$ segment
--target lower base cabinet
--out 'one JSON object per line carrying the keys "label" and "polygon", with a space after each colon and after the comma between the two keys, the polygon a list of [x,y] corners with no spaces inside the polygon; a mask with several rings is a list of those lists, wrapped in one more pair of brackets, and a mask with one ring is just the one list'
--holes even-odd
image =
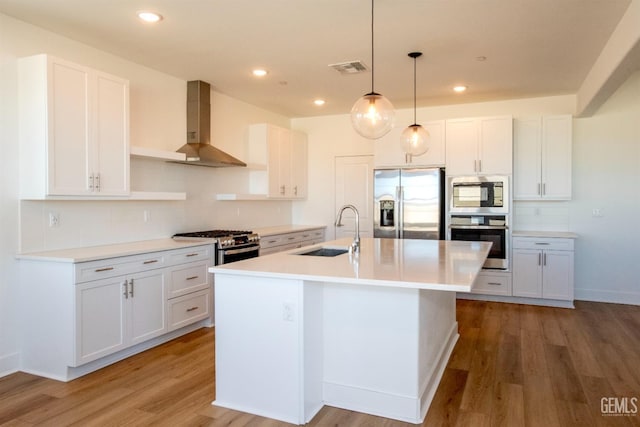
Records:
{"label": "lower base cabinet", "polygon": [[276,234],[261,237],[260,244],[260,256],[270,254],[317,244],[325,241],[325,229],[323,228],[295,232]]}
{"label": "lower base cabinet", "polygon": [[478,276],[471,293],[477,294],[481,294],[505,296],[511,296],[512,292],[512,282],[510,273],[482,271]]}
{"label": "lower base cabinet", "polygon": [[213,323],[213,303],[212,280],[207,268],[213,265],[213,245],[204,245],[178,249],[78,263],[55,262],[46,260],[21,260],[21,276],[23,325],[22,371],[65,381],[107,365],[117,353],[134,354],[135,346],[159,340],[166,334],[181,334],[180,329],[206,319]]}
{"label": "lower base cabinet", "polygon": [[555,238],[541,238],[519,237],[513,239],[513,296],[563,300],[574,300],[574,250],[573,239]]}

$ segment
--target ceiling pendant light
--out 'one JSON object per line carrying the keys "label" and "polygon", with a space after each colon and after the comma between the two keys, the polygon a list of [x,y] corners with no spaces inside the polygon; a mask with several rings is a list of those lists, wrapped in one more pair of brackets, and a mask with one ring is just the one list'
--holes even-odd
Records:
{"label": "ceiling pendant light", "polygon": [[428,144],[430,137],[429,132],[420,125],[416,123],[416,59],[423,54],[420,52],[412,52],[407,55],[414,59],[414,124],[411,125],[404,129],[401,135],[401,142],[404,153],[414,156],[418,156],[428,152]]}
{"label": "ceiling pendant light", "polygon": [[371,3],[371,92],[366,94],[357,101],[353,106],[351,110],[351,118],[352,124],[357,133],[366,138],[371,139],[377,139],[385,135],[393,128],[395,116],[393,106],[389,100],[374,91],[374,0]]}

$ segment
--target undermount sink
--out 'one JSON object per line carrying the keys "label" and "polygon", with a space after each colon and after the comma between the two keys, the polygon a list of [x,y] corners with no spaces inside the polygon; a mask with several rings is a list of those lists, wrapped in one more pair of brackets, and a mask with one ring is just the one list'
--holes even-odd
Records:
{"label": "undermount sink", "polygon": [[304,252],[296,253],[296,255],[318,256],[325,257],[334,257],[348,252],[348,249],[334,248],[330,248],[320,247],[322,248],[317,248]]}

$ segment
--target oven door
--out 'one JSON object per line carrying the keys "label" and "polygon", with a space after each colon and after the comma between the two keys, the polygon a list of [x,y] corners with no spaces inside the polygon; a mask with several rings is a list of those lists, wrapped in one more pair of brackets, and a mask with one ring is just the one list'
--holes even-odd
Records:
{"label": "oven door", "polygon": [[508,231],[507,227],[486,226],[451,226],[451,240],[491,242],[493,244],[483,268],[488,269],[503,269],[505,270],[509,268],[508,255]]}
{"label": "oven door", "polygon": [[259,251],[260,247],[259,244],[255,244],[251,244],[243,245],[226,248],[218,248],[217,253],[216,265],[227,264],[233,262],[255,257],[259,257]]}

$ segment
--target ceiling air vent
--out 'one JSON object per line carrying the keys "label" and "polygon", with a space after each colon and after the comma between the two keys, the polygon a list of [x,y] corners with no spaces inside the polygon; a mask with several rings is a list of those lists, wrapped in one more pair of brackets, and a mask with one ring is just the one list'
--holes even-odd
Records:
{"label": "ceiling air vent", "polygon": [[354,74],[363,72],[368,71],[368,67],[363,63],[358,60],[354,61],[345,62],[341,63],[331,64],[328,66],[343,74]]}

